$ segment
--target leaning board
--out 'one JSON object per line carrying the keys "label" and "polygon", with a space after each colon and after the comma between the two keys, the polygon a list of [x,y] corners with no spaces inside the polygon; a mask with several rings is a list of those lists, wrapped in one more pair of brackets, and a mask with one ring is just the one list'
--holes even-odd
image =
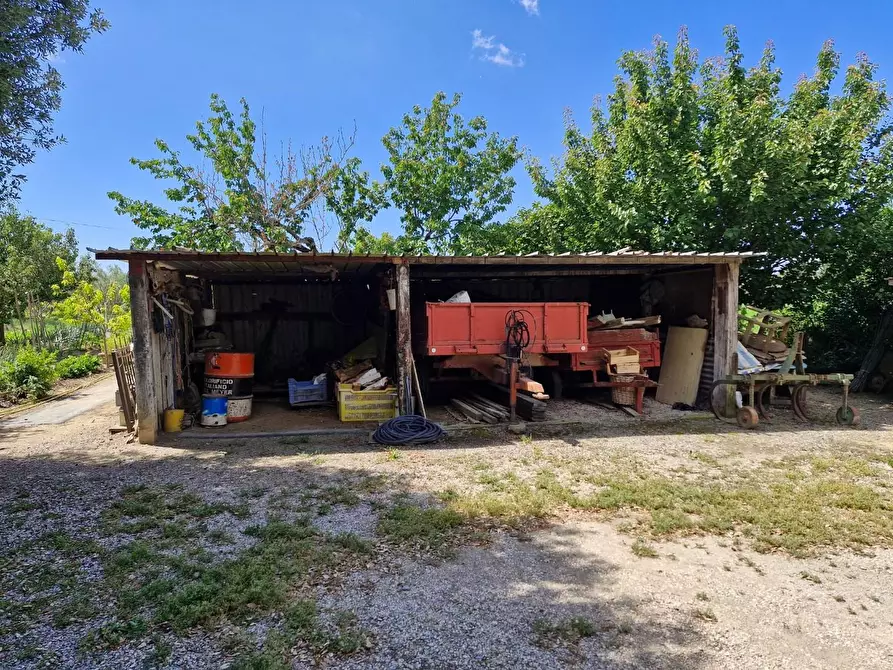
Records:
{"label": "leaning board", "polygon": [[707,329],[697,328],[670,327],[662,359],[658,389],[656,393],[656,401],[671,405],[678,402],[693,405],[696,400],[708,333]]}

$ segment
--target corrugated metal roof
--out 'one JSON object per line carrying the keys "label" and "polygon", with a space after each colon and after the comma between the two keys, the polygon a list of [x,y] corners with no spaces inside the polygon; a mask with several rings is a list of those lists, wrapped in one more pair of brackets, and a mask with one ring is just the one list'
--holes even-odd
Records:
{"label": "corrugated metal roof", "polygon": [[89,249],[98,260],[147,261],[175,270],[198,273],[228,274],[257,273],[268,275],[298,275],[323,278],[331,274],[352,273],[363,274],[374,271],[374,266],[401,264],[428,266],[472,266],[476,265],[499,266],[648,265],[709,265],[735,263],[757,256],[764,256],[765,252],[725,252],[673,251],[647,252],[626,247],[612,252],[592,251],[588,252],[553,254],[535,252],[525,255],[508,255],[504,253],[477,256],[413,255],[398,256],[326,252],[322,253],[232,252],[203,252],[185,249],[167,250],[153,250]]}

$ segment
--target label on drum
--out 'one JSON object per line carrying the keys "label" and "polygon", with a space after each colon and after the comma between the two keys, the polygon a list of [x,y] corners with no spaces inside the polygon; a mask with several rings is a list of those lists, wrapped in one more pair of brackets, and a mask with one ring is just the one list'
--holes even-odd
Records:
{"label": "label on drum", "polygon": [[253,378],[247,378],[221,377],[213,376],[205,376],[205,393],[210,395],[225,396],[244,396],[251,395],[253,388]]}

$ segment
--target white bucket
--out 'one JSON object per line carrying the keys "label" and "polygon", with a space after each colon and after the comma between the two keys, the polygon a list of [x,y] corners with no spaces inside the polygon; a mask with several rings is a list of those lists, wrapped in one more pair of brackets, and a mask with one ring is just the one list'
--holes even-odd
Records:
{"label": "white bucket", "polygon": [[386,290],[389,307],[390,311],[394,311],[397,309],[396,298],[396,289],[388,289]]}

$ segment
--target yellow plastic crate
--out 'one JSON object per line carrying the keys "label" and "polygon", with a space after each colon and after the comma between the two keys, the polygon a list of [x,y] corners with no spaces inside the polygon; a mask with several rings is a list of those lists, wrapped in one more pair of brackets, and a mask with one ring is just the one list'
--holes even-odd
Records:
{"label": "yellow plastic crate", "polygon": [[342,422],[384,421],[397,416],[397,390],[393,387],[380,390],[368,391],[353,391],[351,384],[338,384],[338,407],[339,417]]}

